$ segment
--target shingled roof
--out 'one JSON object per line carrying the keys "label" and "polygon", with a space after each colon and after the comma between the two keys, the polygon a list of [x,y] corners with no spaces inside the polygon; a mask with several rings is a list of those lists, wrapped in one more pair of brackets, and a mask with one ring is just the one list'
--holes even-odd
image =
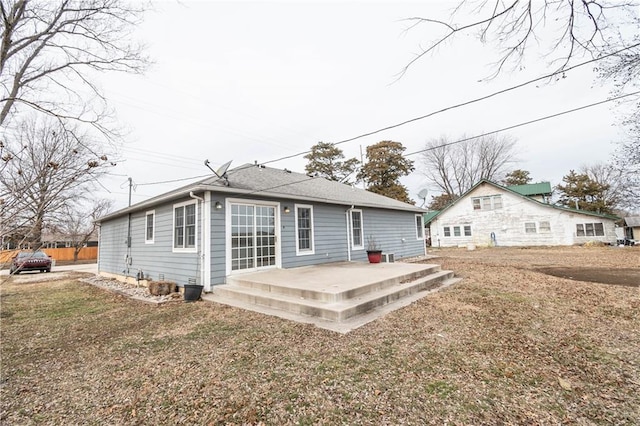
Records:
{"label": "shingled roof", "polygon": [[634,216],[632,217],[625,217],[624,219],[626,226],[631,227],[640,227],[640,216]]}
{"label": "shingled roof", "polygon": [[102,221],[135,211],[148,208],[157,204],[186,196],[191,192],[198,193],[205,191],[223,192],[227,197],[248,196],[274,198],[283,198],[311,202],[316,202],[348,206],[376,208],[409,211],[420,213],[425,213],[424,209],[349,185],[329,180],[322,177],[313,177],[303,174],[290,171],[251,164],[245,164],[226,172],[227,179],[222,179],[215,176],[182,187],[110,214],[100,219]]}

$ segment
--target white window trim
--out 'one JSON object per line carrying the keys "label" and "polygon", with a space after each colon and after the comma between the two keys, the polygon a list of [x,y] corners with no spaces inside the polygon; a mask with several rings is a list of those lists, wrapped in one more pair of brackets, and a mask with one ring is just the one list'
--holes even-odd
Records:
{"label": "white window trim", "polygon": [[[240,274],[273,268],[282,268],[282,259],[280,231],[280,223],[281,211],[279,202],[252,199],[232,198],[227,198],[225,202],[225,222],[226,266],[226,275],[240,275]],[[231,208],[232,204],[240,204],[258,206],[271,206],[276,209],[275,218],[276,256],[276,264],[272,266],[257,268],[238,270],[232,270],[232,244],[231,237],[232,229]]]}
{"label": "white window trim", "polygon": [[[524,222],[524,228],[525,234],[537,234],[538,232],[538,226],[536,222]],[[531,231],[528,230],[527,225],[533,225],[533,227]]]}
{"label": "white window trim", "polygon": [[[156,227],[155,226],[155,221],[156,217],[155,210],[150,210],[145,213],[145,226],[144,230],[145,240],[145,244],[154,244]],[[153,234],[151,239],[147,239],[147,233],[149,217],[152,213],[153,217],[153,219],[152,228]]]}
{"label": "white window trim", "polygon": [[[295,204],[294,207],[295,213],[294,217],[295,223],[295,232],[296,254],[298,256],[307,255],[311,255],[315,254],[315,240],[314,217],[313,206],[304,204]],[[298,209],[301,208],[310,209],[310,248],[301,250],[299,247],[298,220]]]}
{"label": "white window trim", "polygon": [[[355,251],[356,250],[364,250],[364,234],[365,236],[364,227],[364,220],[363,211],[360,209],[351,209],[349,217],[350,217],[350,235],[351,249]],[[360,212],[361,228],[360,226],[361,234],[361,244],[355,246],[353,236],[354,236],[353,231],[353,212]]]}
{"label": "white window trim", "polygon": [[417,214],[416,213],[415,218],[420,220],[420,231],[418,231],[418,226],[417,221],[415,221],[416,229],[416,239],[419,240],[424,240],[425,238],[424,219],[422,214]]}
{"label": "white window trim", "polygon": [[[488,195],[476,197],[471,198],[472,204],[472,211],[491,211],[503,209],[504,207],[502,196],[502,194],[497,194],[493,195]],[[489,204],[489,208],[485,208],[483,205],[483,201],[488,198]],[[477,199],[480,208],[476,209],[474,205]],[[496,207],[496,199],[500,199],[499,207]]]}
{"label": "white window trim", "polygon": [[[177,253],[197,253],[198,249],[198,207],[197,200],[190,201],[186,201],[181,203],[174,204],[172,207],[172,214],[173,218],[172,223],[172,252]],[[181,207],[187,206],[188,205],[195,205],[195,243],[193,248],[175,248],[175,221],[176,217],[175,212],[176,208]],[[185,216],[185,230],[186,228],[186,214]],[[186,231],[184,237],[186,242]]]}
{"label": "white window trim", "polygon": [[[469,224],[449,224],[442,226],[442,238],[461,239],[469,238],[473,237],[473,227]],[[472,235],[465,235],[465,227],[469,227],[469,231]],[[455,235],[455,229],[458,228],[461,235]],[[445,228],[449,228],[449,235],[445,235]]]}

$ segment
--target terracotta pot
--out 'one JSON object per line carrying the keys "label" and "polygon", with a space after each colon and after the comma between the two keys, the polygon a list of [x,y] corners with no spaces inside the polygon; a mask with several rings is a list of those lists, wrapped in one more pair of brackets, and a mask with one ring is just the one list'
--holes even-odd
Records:
{"label": "terracotta pot", "polygon": [[380,263],[382,258],[382,252],[381,250],[378,250],[374,251],[367,251],[368,259],[370,263]]}

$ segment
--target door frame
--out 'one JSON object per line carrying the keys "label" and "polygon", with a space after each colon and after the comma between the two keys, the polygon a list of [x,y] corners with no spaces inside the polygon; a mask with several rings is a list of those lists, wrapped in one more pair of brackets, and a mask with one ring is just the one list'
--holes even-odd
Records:
{"label": "door frame", "polygon": [[[264,200],[233,198],[227,198],[225,204],[225,244],[226,248],[225,252],[226,276],[277,268],[282,268],[281,244],[280,202]],[[244,269],[236,271],[232,271],[232,258],[231,226],[232,222],[231,217],[231,204],[243,204],[247,205],[273,207],[275,213],[274,217],[275,223],[275,265]]]}

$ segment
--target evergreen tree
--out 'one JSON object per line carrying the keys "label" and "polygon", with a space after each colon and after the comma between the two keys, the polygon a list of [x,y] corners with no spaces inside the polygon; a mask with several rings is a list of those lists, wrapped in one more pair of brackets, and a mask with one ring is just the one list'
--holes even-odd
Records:
{"label": "evergreen tree", "polygon": [[333,144],[324,142],[319,142],[311,148],[311,152],[303,157],[308,160],[305,170],[309,174],[316,174],[331,180],[339,182],[350,183],[348,179],[350,175],[354,173],[359,163],[357,159],[353,158],[343,161],[345,157],[342,151]]}
{"label": "evergreen tree", "polygon": [[506,174],[502,182],[505,186],[509,186],[522,185],[528,184],[532,179],[530,176],[530,172],[525,170],[518,169],[510,172]]}
{"label": "evergreen tree", "polygon": [[567,207],[573,208],[606,214],[612,214],[612,208],[614,207],[607,204],[605,195],[610,185],[598,182],[592,179],[585,173],[577,173],[572,169],[569,174],[563,177],[564,184],[557,185],[556,189],[561,192],[559,203]]}
{"label": "evergreen tree", "polygon": [[428,207],[429,210],[442,210],[455,201],[458,197],[454,195],[444,193],[437,196],[432,196],[432,200]]}
{"label": "evergreen tree", "polygon": [[401,143],[392,141],[383,141],[367,147],[366,151],[367,161],[360,170],[357,176],[358,180],[362,180],[367,183],[369,191],[376,193],[405,202],[414,204],[414,201],[409,198],[407,188],[399,183],[399,179],[409,174],[414,170],[413,161],[406,159],[403,155],[403,151],[406,149]]}

